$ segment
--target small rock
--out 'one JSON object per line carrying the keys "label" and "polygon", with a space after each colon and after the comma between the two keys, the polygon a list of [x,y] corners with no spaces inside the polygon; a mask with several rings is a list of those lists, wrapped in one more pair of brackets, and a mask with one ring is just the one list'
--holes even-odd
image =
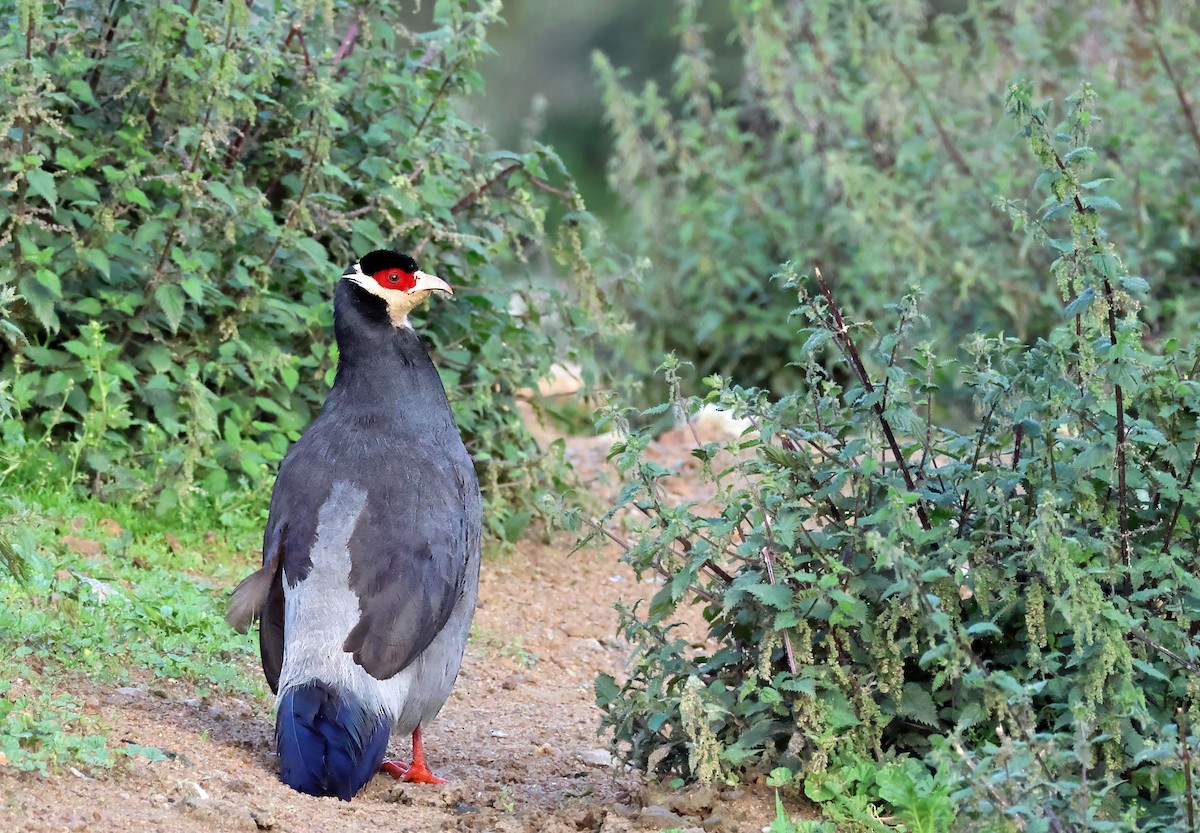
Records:
{"label": "small rock", "polygon": [[581,639],[578,646],[578,650],[599,652],[604,650],[602,645],[599,640],[593,637]]}
{"label": "small rock", "polygon": [[507,690],[513,690],[532,681],[529,675],[519,673],[507,676],[501,683],[501,687]]}
{"label": "small rock", "polygon": [[682,827],[683,819],[674,812],[662,805],[653,805],[643,809],[639,815],[639,822],[642,826],[660,830],[665,830]]}
{"label": "small rock", "polygon": [[253,807],[248,810],[250,815],[258,829],[263,830],[270,830],[275,826],[275,822],[273,814],[269,810]]}
{"label": "small rock", "polygon": [[117,693],[131,698],[143,696],[146,692],[142,689],[137,687],[120,687],[116,689]]}
{"label": "small rock", "polygon": [[711,787],[699,786],[673,794],[669,803],[676,812],[686,815],[701,817],[714,808],[718,802],[717,791]]}
{"label": "small rock", "polygon": [[607,768],[613,766],[612,756],[608,749],[597,748],[578,753],[577,758],[586,765],[599,768]]}
{"label": "small rock", "polygon": [[4,766],[8,765],[9,761],[6,754],[2,751],[0,751],[0,766]]}
{"label": "small rock", "polygon": [[99,555],[102,551],[102,547],[99,542],[74,536],[69,535],[61,537],[61,542],[67,549],[76,554],[86,557],[94,557]]}
{"label": "small rock", "polygon": [[206,802],[210,800],[208,792],[195,781],[185,780],[178,783],[177,794],[185,800],[193,799],[202,802]]}
{"label": "small rock", "polygon": [[565,622],[560,625],[560,629],[569,637],[582,639],[594,636],[594,627],[588,623],[574,622]]}
{"label": "small rock", "polygon": [[702,820],[701,827],[708,833],[720,833],[728,828],[727,818],[719,812],[715,812]]}
{"label": "small rock", "polygon": [[497,738],[504,738],[508,737],[508,733],[499,730],[495,730],[490,733],[490,737]]}
{"label": "small rock", "polygon": [[89,576],[81,576],[80,581],[88,585],[96,595],[98,601],[102,603],[111,596],[116,594],[116,590],[111,584]]}

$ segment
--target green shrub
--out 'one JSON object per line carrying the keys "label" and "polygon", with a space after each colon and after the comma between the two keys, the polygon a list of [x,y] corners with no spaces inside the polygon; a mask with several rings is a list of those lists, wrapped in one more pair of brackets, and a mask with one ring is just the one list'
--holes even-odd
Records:
{"label": "green shrub", "polygon": [[[431,305],[419,326],[432,342],[466,439],[482,470],[495,534],[515,534],[531,510],[529,498],[554,470],[517,419],[513,392],[531,385],[559,355],[585,339],[594,291],[585,253],[592,227],[571,182],[550,149],[535,145],[519,153],[492,149],[485,133],[459,115],[453,99],[482,87],[473,65],[486,50],[485,29],[497,20],[499,3],[438,2],[432,31],[406,29],[399,1],[251,4],[121,2],[99,17],[93,4],[67,1],[49,14],[41,1],[18,0],[0,35],[0,162],[9,173],[0,187],[0,285],[25,297],[12,316],[30,342],[3,355],[2,371],[21,416],[3,423],[5,453],[28,463],[14,476],[84,484],[101,496],[152,502],[165,511],[194,494],[265,483],[272,465],[315,414],[332,376],[331,302],[333,283],[358,255],[379,247],[403,248],[461,289],[456,303]],[[551,259],[573,277],[567,285],[543,285]],[[569,346],[555,343],[556,324],[567,322],[578,336]],[[559,203],[569,212],[556,229],[546,229],[547,211]],[[525,300],[523,315],[508,313],[517,296]]]}
{"label": "green shrub", "polygon": [[621,237],[650,264],[630,306],[639,311],[637,334],[650,357],[674,351],[694,362],[699,376],[715,373],[783,395],[801,379],[802,346],[790,338],[788,293],[768,279],[782,261],[825,265],[835,276],[838,295],[849,308],[879,311],[914,281],[939,299],[936,333],[949,344],[977,330],[1010,332],[1028,343],[1047,332],[1057,316],[1054,291],[1038,280],[1054,254],[1028,245],[990,207],[997,194],[1022,195],[1019,155],[999,122],[995,91],[1012,76],[1029,77],[1052,94],[1064,95],[1088,77],[1108,105],[1105,142],[1096,151],[1118,177],[1109,192],[1126,210],[1109,223],[1114,234],[1131,243],[1129,269],[1158,287],[1146,310],[1155,333],[1188,335],[1199,309],[1195,288],[1200,252],[1195,236],[1200,209],[1192,184],[1200,143],[1195,120],[1199,40],[1196,10],[1188,5],[1101,0],[1079,7],[1033,0],[957,3],[876,1],[779,3],[768,0],[730,0],[737,26],[731,35],[744,62],[741,82],[722,90],[693,2],[684,3],[673,83],[668,91],[649,83],[640,93],[627,89],[604,57],[596,58],[615,146],[608,177],[628,216]]}
{"label": "green shrub", "polygon": [[[1063,126],[1055,131],[1025,84],[1009,88],[1008,109],[1039,165],[1038,190],[1046,199],[1034,214],[1005,201],[1010,216],[1053,254],[1050,289],[1067,303],[1051,333],[1028,346],[1011,337],[976,335],[961,361],[926,338],[924,311],[944,311],[913,292],[894,311],[898,325],[873,338],[871,328],[847,320],[829,279],[783,273],[798,293],[803,386],[777,399],[711,375],[704,399],[681,398],[678,359],[663,365],[679,413],[714,404],[753,424],[740,439],[696,447],[714,497],[702,505],[671,505],[665,488],[674,473],[646,459],[647,435],[628,432],[629,412],[615,407],[606,417],[625,434],[613,453],[628,482],[620,504],[593,525],[600,530],[623,518],[627,563],[664,581],[649,605],[623,610],[622,627],[637,651],[627,681],[601,676],[595,689],[617,752],[637,766],[710,780],[781,766],[812,779],[865,759],[880,762],[905,753],[937,763],[940,783],[880,783],[881,791],[945,816],[948,793],[963,829],[1159,829],[1182,824],[1198,796],[1191,764],[1200,716],[1200,488],[1200,352],[1169,343],[1163,356],[1147,351],[1139,300],[1147,292],[1099,221],[1117,213],[1105,179],[1089,178],[1099,154],[1087,142],[1096,111],[1090,86],[1072,100]],[[956,376],[975,406],[975,429],[961,433],[935,420],[943,375]],[[699,605],[708,626],[703,648],[676,632],[680,605]],[[830,363],[853,382],[843,385],[825,369]]]}

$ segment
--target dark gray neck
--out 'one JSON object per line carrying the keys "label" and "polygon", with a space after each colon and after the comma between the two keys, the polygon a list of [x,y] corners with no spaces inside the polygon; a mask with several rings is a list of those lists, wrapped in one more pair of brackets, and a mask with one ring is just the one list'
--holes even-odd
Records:
{"label": "dark gray neck", "polygon": [[418,334],[409,326],[397,327],[391,323],[385,302],[348,280],[339,280],[335,293],[334,316],[335,335],[339,348],[338,369],[326,408],[335,407],[344,400],[362,407],[378,407],[387,409],[415,396],[428,397],[424,401],[431,405],[436,401],[446,401],[439,376]]}

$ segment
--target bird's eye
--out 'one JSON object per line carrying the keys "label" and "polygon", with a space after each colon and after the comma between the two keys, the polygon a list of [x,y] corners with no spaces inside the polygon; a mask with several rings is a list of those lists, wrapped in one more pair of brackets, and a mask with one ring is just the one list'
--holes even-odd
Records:
{"label": "bird's eye", "polygon": [[378,271],[374,275],[374,280],[382,287],[389,290],[409,291],[416,285],[416,276],[399,268],[392,268]]}

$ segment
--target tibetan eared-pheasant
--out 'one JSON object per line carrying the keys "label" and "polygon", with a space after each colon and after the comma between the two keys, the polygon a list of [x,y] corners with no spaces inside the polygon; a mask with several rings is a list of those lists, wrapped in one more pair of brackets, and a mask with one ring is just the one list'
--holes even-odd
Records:
{"label": "tibetan eared-pheasant", "polygon": [[[277,697],[276,738],[281,780],[301,792],[350,800],[380,768],[407,780],[438,783],[425,764],[420,731],[441,709],[457,677],[477,599],[482,508],[477,476],[458,431],[441,380],[421,340],[408,322],[408,312],[432,293],[454,294],[443,280],[420,271],[412,257],[394,251],[374,251],[349,268],[335,287],[334,317],[339,359],[335,382],[319,415],[288,452],[277,475],[264,537],[263,566],[240,583],[230,598],[227,619],[242,632],[258,617],[263,671]],[[413,736],[413,764],[383,761],[392,730]]]}

